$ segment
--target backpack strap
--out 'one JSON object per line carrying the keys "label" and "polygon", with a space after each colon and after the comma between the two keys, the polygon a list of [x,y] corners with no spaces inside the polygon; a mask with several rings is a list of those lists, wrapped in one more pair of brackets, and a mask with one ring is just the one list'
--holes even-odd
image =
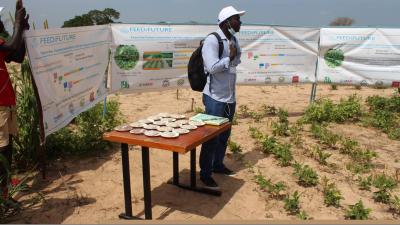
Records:
{"label": "backpack strap", "polygon": [[[223,42],[221,36],[216,32],[214,32],[208,35],[213,35],[217,38],[219,46],[219,59],[221,59],[223,53],[224,47]],[[211,74],[208,74],[210,78],[209,91],[211,95],[211,82],[212,78]]]}
{"label": "backpack strap", "polygon": [[217,38],[219,45],[219,58],[221,58],[224,48],[223,42],[220,36],[217,32],[214,32],[209,35],[213,35]]}

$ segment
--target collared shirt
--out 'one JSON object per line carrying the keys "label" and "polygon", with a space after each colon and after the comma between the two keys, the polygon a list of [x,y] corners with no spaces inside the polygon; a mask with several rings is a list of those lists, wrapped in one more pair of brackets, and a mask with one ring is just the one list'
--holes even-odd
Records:
{"label": "collared shirt", "polygon": [[[7,69],[5,62],[5,59],[8,54],[8,52],[0,51],[0,106],[11,106],[16,105],[16,99],[15,95],[9,75]],[[0,40],[0,45],[6,44],[5,43],[1,38]]]}
{"label": "collared shirt", "polygon": [[[213,99],[220,102],[231,103],[236,102],[235,88],[236,80],[236,68],[241,62],[240,58],[241,56],[241,50],[238,42],[234,41],[237,39],[233,38],[231,40],[235,45],[237,49],[237,55],[231,63],[229,56],[230,52],[229,47],[229,42],[227,38],[221,29],[216,31],[220,36],[223,42],[224,48],[221,58],[219,58],[219,46],[218,39],[214,35],[210,35],[205,39],[204,44],[202,49],[202,53],[205,70],[207,72],[210,74],[207,79],[207,83],[204,88],[203,93],[209,96]],[[209,87],[211,82],[211,88]]]}

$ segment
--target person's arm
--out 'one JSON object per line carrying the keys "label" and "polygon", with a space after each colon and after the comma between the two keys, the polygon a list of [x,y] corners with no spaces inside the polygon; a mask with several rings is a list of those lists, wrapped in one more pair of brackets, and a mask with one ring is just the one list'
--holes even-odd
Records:
{"label": "person's arm", "polygon": [[[24,60],[26,52],[26,48],[24,40],[22,38],[22,40],[19,47],[18,47],[17,51],[12,52],[6,57],[5,61],[8,63],[12,61],[19,63],[22,63]],[[22,30],[28,30],[30,29],[29,20],[29,13],[24,19],[23,25],[24,29]]]}
{"label": "person's arm", "polygon": [[229,65],[230,61],[229,57],[225,57],[219,58],[219,46],[218,39],[213,35],[209,35],[204,42],[203,48],[202,49],[202,53],[204,65],[208,73],[213,74],[219,73],[225,71],[229,69]]}
{"label": "person's arm", "polygon": [[13,35],[10,41],[7,42],[2,45],[0,45],[0,51],[6,51],[10,53],[10,54],[14,54],[18,51],[21,46],[23,42],[23,37],[24,25],[25,21],[27,21],[29,17],[25,18],[26,14],[26,10],[22,6],[22,1],[17,1],[16,6],[15,18],[14,29]]}
{"label": "person's arm", "polygon": [[16,50],[18,51],[11,52],[5,59],[6,62],[9,63],[12,61],[18,63],[22,63],[24,61],[26,52],[26,48],[24,42],[22,42],[20,47]]}

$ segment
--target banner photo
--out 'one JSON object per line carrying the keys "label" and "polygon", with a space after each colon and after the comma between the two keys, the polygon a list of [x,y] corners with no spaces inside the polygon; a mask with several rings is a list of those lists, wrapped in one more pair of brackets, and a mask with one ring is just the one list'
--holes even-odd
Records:
{"label": "banner photo", "polygon": [[111,24],[113,40],[111,47],[112,64],[111,92],[122,90],[136,91],[155,90],[183,87],[189,87],[187,76],[187,64],[193,51],[200,45],[200,41],[205,38],[207,34],[214,32],[217,26],[177,25],[132,24]]}
{"label": "banner photo", "polygon": [[[218,25],[165,25],[143,24],[112,24],[112,30],[113,42],[111,46],[112,66],[111,92],[123,90],[135,91],[156,90],[170,88],[189,87],[187,76],[187,64],[193,51],[198,47],[201,40],[218,29]],[[281,83],[306,83],[315,81],[315,76],[319,36],[319,29],[312,28],[279,27],[261,26],[242,26],[240,33],[236,35],[242,48],[242,62],[237,71],[238,77],[237,84],[261,85]]]}
{"label": "banner photo", "polygon": [[400,54],[398,48],[400,45],[400,29],[361,28],[322,28],[321,33],[320,52],[319,56],[318,75],[318,83],[324,83],[344,85],[355,85],[385,87],[400,87]]}
{"label": "banner photo", "polygon": [[242,49],[241,63],[238,67],[237,72],[237,83],[245,85],[290,84],[295,83],[311,83],[315,82],[317,56],[318,54],[319,28],[284,27],[268,26],[242,26],[240,33],[237,35]]}
{"label": "banner photo", "polygon": [[25,34],[27,48],[32,71],[38,90],[42,105],[45,134],[47,136],[55,132],[65,126],[74,118],[79,114],[89,109],[107,96],[108,92],[106,87],[107,79],[106,72],[109,60],[109,47],[111,39],[110,30],[109,26],[89,26],[91,27],[68,28],[33,31],[27,31]]}

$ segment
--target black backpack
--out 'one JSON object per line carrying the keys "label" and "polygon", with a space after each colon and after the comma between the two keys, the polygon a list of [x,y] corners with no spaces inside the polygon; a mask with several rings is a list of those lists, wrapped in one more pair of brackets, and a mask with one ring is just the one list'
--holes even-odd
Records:
{"label": "black backpack", "polygon": [[[209,74],[204,71],[204,65],[202,55],[202,49],[204,40],[202,40],[199,47],[193,52],[190,58],[188,65],[188,78],[191,88],[195,91],[202,92],[207,82],[207,77]],[[208,35],[213,35],[218,39],[219,47],[219,58],[221,58],[223,51],[224,48],[222,40],[219,34],[215,32],[212,33]]]}

